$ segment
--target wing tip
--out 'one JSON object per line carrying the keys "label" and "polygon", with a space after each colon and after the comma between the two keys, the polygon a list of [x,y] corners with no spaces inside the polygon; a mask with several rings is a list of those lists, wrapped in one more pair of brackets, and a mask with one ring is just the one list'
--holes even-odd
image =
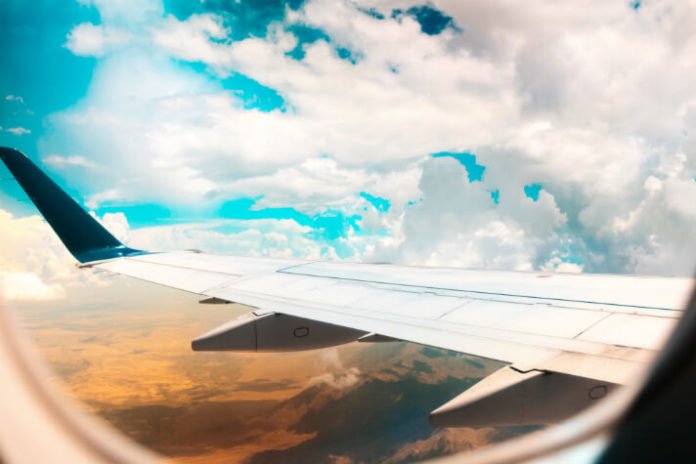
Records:
{"label": "wing tip", "polygon": [[22,152],[14,148],[2,146],[0,150],[0,158],[72,255],[82,264],[146,253],[125,246],[102,225],[69,196]]}

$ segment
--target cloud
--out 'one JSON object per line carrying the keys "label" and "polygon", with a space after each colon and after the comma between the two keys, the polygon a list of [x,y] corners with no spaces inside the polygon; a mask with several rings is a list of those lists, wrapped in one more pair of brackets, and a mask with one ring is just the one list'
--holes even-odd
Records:
{"label": "cloud", "polygon": [[69,257],[61,244],[46,224],[37,216],[18,218],[0,208],[0,228],[3,232],[3,239],[0,244],[0,293],[7,300],[47,300],[65,297],[64,285],[75,280],[75,273]]}
{"label": "cloud", "polygon": [[31,130],[21,127],[17,126],[19,127],[4,128],[5,131],[17,136],[21,136],[26,135],[31,133]]}
{"label": "cloud", "polygon": [[[274,153],[276,163],[316,154],[329,153],[340,161],[362,165],[394,159],[413,159],[428,153],[460,145],[463,138],[470,147],[481,142],[504,122],[489,119],[486,115],[501,114],[510,109],[505,94],[495,92],[509,75],[497,75],[489,65],[466,54],[449,54],[444,38],[424,35],[415,21],[409,18],[400,21],[375,19],[342,2],[312,2],[296,15],[295,22],[308,24],[326,32],[336,43],[360,54],[362,58],[354,65],[341,57],[331,44],[321,39],[305,47],[305,58],[300,62],[286,55],[296,44],[296,37],[276,25],[266,38],[251,38],[231,43],[209,40],[207,31],[214,28],[212,17],[193,16],[183,21],[170,19],[163,30],[168,31],[176,24],[176,33],[156,35],[156,42],[167,52],[180,59],[205,62],[224,75],[235,72],[249,75],[262,84],[277,90],[295,110],[284,114],[253,115],[283,144],[273,145],[286,153]],[[261,145],[261,134],[245,131],[245,145],[272,148],[267,144]],[[480,116],[476,118],[460,118],[464,112]],[[476,87],[479,92],[467,92],[467,86]],[[398,74],[389,70],[398,67]],[[294,136],[299,130],[302,138]],[[402,43],[410,43],[407,50]]]}
{"label": "cloud", "polygon": [[230,31],[222,23],[222,17],[210,14],[193,15],[185,21],[180,21],[170,15],[163,21],[161,26],[153,32],[153,39],[156,44],[180,58],[185,60],[205,62],[209,64],[222,63],[227,60],[223,57],[225,48],[224,41]]}
{"label": "cloud", "polygon": [[350,456],[344,455],[329,454],[327,457],[327,461],[333,464],[351,464],[354,462],[353,460]]}
{"label": "cloud", "polygon": [[419,262],[431,265],[456,265],[461,267],[530,270],[537,266],[536,250],[545,242],[557,240],[556,229],[563,226],[568,219],[559,209],[552,195],[542,191],[537,202],[525,197],[521,186],[515,190],[502,187],[501,196],[507,201],[495,206],[487,182],[470,182],[465,167],[452,158],[438,157],[424,163],[419,185],[423,201],[406,208],[403,216],[402,227],[403,241],[378,249],[375,253],[383,260],[393,260],[395,256],[410,262]]}
{"label": "cloud", "polygon": [[94,213],[91,213],[98,221],[118,239],[124,243],[128,243],[130,240],[130,226],[124,213],[107,213],[101,218],[97,217]]}
{"label": "cloud", "polygon": [[99,192],[90,196],[85,203],[85,206],[93,210],[98,208],[102,203],[115,200],[120,200],[124,198],[123,192],[118,189],[111,189],[105,191]]}
{"label": "cloud", "polygon": [[5,96],[5,100],[7,101],[20,103],[24,104],[24,100],[22,96],[9,94]]}
{"label": "cloud", "polygon": [[[143,10],[129,11],[129,2],[97,3],[104,24],[78,26],[73,31],[75,52],[100,55],[86,99],[50,119],[56,137],[47,136],[45,147],[53,152],[81,152],[118,176],[95,175],[86,186],[94,189],[92,207],[105,199],[203,206],[213,210],[226,200],[240,196],[259,198],[259,207],[292,207],[309,215],[329,210],[361,215],[362,230],[344,237],[354,259],[501,268],[692,274],[694,246],[683,237],[694,225],[688,201],[696,174],[696,106],[691,75],[696,74],[696,44],[692,34],[696,8],[687,3],[655,2],[634,10],[624,3],[591,2],[590,6],[531,2],[521,10],[504,1],[480,2],[434,1],[432,5],[455,24],[429,36],[415,17],[390,13],[421,5],[413,1],[349,3],[314,0],[270,23],[265,33],[236,40],[223,13],[203,12],[180,18],[169,15],[155,1]],[[289,226],[281,221],[269,221],[258,232],[250,222],[244,236],[191,227],[174,234],[186,244],[209,244],[213,236],[239,251],[252,234],[269,239]],[[240,74],[280,95],[283,107],[255,108],[228,81]],[[469,183],[463,166],[428,157],[438,152],[473,153],[479,166],[486,167],[479,182]],[[391,201],[389,211],[377,211],[358,196],[363,191]],[[333,253],[316,252],[326,244],[315,238],[301,244],[301,252],[328,257]],[[524,196],[524,185],[542,185],[537,202]],[[303,40],[300,26],[323,32],[314,42]],[[129,42],[112,39],[117,29],[130,35]],[[289,53],[299,45],[305,53],[301,59]]]}
{"label": "cloud", "polygon": [[162,17],[163,13],[163,2],[160,0],[78,0],[79,3],[94,7],[99,11],[99,15],[104,23],[112,24],[135,29],[146,27],[153,21],[155,21]]}
{"label": "cloud", "polygon": [[554,256],[546,261],[542,267],[541,265],[541,270],[545,270],[562,273],[581,273],[583,270],[583,265],[576,263],[563,261],[562,257]]}
{"label": "cloud", "polygon": [[14,272],[0,271],[0,287],[3,298],[10,301],[17,300],[30,300],[37,301],[52,300],[64,297],[65,293],[61,285],[57,284],[46,284],[35,274],[27,272]]}
{"label": "cloud", "polygon": [[98,166],[91,161],[82,156],[69,156],[51,155],[43,158],[43,162],[52,166],[63,168],[67,167],[74,166],[85,168],[94,168]]}
{"label": "cloud", "polygon": [[107,27],[103,25],[97,25],[89,23],[83,23],[74,27],[67,36],[67,41],[65,45],[73,54],[80,56],[102,56],[110,50],[117,47],[127,44],[131,39],[130,34],[122,29]]}
{"label": "cloud", "polygon": [[[100,287],[108,284],[109,280],[104,280],[92,270],[76,268],[74,259],[68,252],[48,224],[38,214],[24,217],[17,217],[8,211],[0,209],[0,230],[4,236],[0,244],[0,296],[8,300],[53,300],[66,298],[71,291],[85,286]],[[102,221],[110,230],[121,237],[126,236],[123,215],[105,215]]]}
{"label": "cloud", "polygon": [[335,390],[344,391],[356,386],[363,382],[363,377],[359,368],[355,367],[346,368],[342,361],[339,348],[331,348],[320,351],[318,357],[318,361],[324,368],[328,372],[311,378],[307,382],[307,387],[311,387],[317,385],[326,385]]}
{"label": "cloud", "polygon": [[[234,71],[249,74],[260,83],[276,89],[288,99],[294,110],[285,112],[247,111],[232,97],[220,92],[202,95],[195,93],[154,99],[149,94],[147,113],[142,117],[139,133],[153,120],[160,123],[148,130],[149,137],[142,141],[140,150],[148,150],[153,160],[168,159],[160,175],[170,174],[167,168],[181,164],[190,165],[191,154],[199,153],[200,170],[204,169],[210,181],[221,175],[247,177],[251,174],[267,174],[269,170],[292,166],[308,158],[330,153],[340,165],[382,164],[385,159],[416,159],[431,151],[452,147],[455,119],[458,133],[465,130],[457,113],[462,110],[473,111],[471,96],[445,99],[442,108],[418,96],[408,85],[408,79],[417,79],[419,85],[436,87],[437,83],[427,83],[429,79],[443,80],[436,75],[423,77],[416,69],[416,59],[410,61],[410,73],[402,78],[389,72],[383,59],[352,65],[338,56],[325,41],[320,41],[309,47],[302,64],[284,55],[296,42],[292,36],[276,28],[268,39],[252,38],[231,44],[217,39],[224,30],[212,15],[198,15],[183,21],[168,17],[154,33],[154,41],[163,50],[180,59],[205,62],[224,75]],[[464,59],[451,59],[449,65],[465,81],[474,80],[485,86],[491,70],[482,73],[473,60]],[[424,42],[422,54],[430,53],[429,47],[444,52],[445,45],[434,38],[420,38],[420,28],[412,20],[402,22],[407,31],[391,41],[406,40],[409,32],[418,43]],[[79,119],[82,126],[99,124],[92,117],[114,119],[114,108],[95,102]],[[370,44],[375,46],[382,41],[379,23],[366,17],[373,29]],[[106,76],[99,74],[91,86],[107,91]],[[454,81],[447,77],[441,84],[455,95]],[[450,139],[450,144],[434,141],[434,134]],[[488,106],[489,99],[477,98],[477,104]],[[133,111],[128,115],[137,120],[141,118],[139,111]],[[383,67],[387,71],[376,84],[373,79],[381,73]],[[478,126],[469,131],[473,136],[482,132]],[[402,26],[395,22],[391,29],[399,33]],[[130,67],[132,63],[123,61],[122,66]]]}
{"label": "cloud", "polygon": [[[693,237],[690,232],[696,227],[696,205],[692,202],[684,201],[685,198],[693,198],[696,193],[696,181],[682,179],[677,174],[662,179],[651,176],[644,183],[645,196],[635,208],[623,217],[616,218],[612,224],[612,237],[627,237],[633,245],[627,255],[638,273],[655,272],[665,275],[679,274],[680,270],[694,269],[696,258],[696,248],[693,243]],[[673,227],[678,223],[682,227]]]}
{"label": "cloud", "polygon": [[[302,258],[320,260],[339,260],[336,246],[320,242],[312,237],[311,229],[292,220],[260,219],[262,220],[221,220],[133,229],[128,232],[128,244],[138,249],[155,250],[199,249],[204,251],[251,256],[268,256],[282,258]],[[358,247],[359,243],[352,246]]]}
{"label": "cloud", "polygon": [[313,213],[328,207],[348,207],[349,200],[364,206],[365,202],[359,200],[360,192],[364,190],[372,192],[377,196],[384,195],[389,197],[389,201],[402,205],[418,195],[416,184],[421,169],[414,163],[405,165],[401,170],[385,173],[377,173],[364,168],[342,166],[334,159],[326,157],[306,159],[300,164],[281,168],[270,174],[248,177],[222,185],[223,192],[236,196],[254,196],[261,192],[267,192],[259,202],[259,206],[282,206],[289,205],[306,212]]}
{"label": "cloud", "polygon": [[314,377],[309,380],[308,386],[323,384],[327,385],[337,390],[345,390],[355,386],[361,381],[360,370],[354,367],[346,370],[346,371],[338,373],[329,373]]}
{"label": "cloud", "polygon": [[494,429],[490,428],[473,429],[468,428],[464,429],[444,429],[438,430],[427,438],[414,441],[405,445],[398,449],[395,453],[383,460],[383,462],[391,464],[396,463],[418,461],[434,456],[444,455],[475,449],[490,444]]}

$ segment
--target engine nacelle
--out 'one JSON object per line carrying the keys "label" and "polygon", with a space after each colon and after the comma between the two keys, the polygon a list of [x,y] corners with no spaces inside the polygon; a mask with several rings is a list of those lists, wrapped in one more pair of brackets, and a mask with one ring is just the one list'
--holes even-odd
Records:
{"label": "engine nacelle", "polygon": [[197,351],[237,351],[276,352],[309,350],[333,346],[352,342],[365,335],[365,332],[339,326],[296,317],[282,314],[271,313],[258,316],[253,313],[246,313],[239,318],[216,328],[192,341],[192,350]]}

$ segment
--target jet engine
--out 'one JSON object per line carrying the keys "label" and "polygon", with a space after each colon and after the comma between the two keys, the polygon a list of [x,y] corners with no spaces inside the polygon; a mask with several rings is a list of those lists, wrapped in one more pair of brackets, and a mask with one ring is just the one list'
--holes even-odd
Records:
{"label": "jet engine", "polygon": [[251,312],[243,315],[237,319],[216,328],[192,341],[192,350],[197,351],[240,351],[263,352],[276,352],[309,350],[333,346],[348,343],[355,341],[367,333],[339,326],[282,314],[272,313],[258,315]]}

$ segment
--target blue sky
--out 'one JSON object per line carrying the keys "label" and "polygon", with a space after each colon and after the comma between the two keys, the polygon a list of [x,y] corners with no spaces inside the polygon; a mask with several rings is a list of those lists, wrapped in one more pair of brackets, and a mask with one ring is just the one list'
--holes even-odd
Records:
{"label": "blue sky", "polygon": [[[602,14],[560,12],[531,4],[517,15],[481,16],[473,6],[407,1],[392,4],[310,1],[83,1],[67,2],[4,2],[0,7],[3,44],[0,83],[0,143],[22,149],[90,209],[143,246],[157,246],[155,227],[176,227],[178,235],[169,246],[191,245],[223,251],[460,266],[654,273],[691,267],[679,251],[687,242],[677,230],[694,221],[692,210],[676,201],[694,189],[690,94],[688,47],[677,48],[669,26],[692,13],[687,7],[681,15],[652,4],[597,5]],[[636,44],[669,50],[685,63],[681,72],[662,74],[659,59],[631,75],[617,74],[608,64],[620,58],[627,68],[642,61]],[[3,180],[2,209],[19,218],[35,214],[15,185]],[[648,213],[658,208],[668,218],[659,222]],[[558,23],[543,22],[544,15],[557,13]],[[645,113],[662,122],[648,128]],[[570,40],[552,42],[562,29]],[[600,37],[601,25],[612,37]],[[654,88],[672,89],[657,95]],[[590,50],[594,61],[582,57]]]}
{"label": "blue sky", "polygon": [[[19,148],[40,163],[45,130],[52,114],[67,108],[85,98],[99,57],[77,56],[66,47],[66,39],[75,25],[82,23],[98,24],[102,21],[98,6],[74,2],[66,9],[57,3],[47,2],[47,8],[36,13],[20,1],[3,4],[4,13],[3,42],[22,45],[7,49],[2,58],[3,67],[14,71],[3,75],[0,87],[5,98],[1,125],[6,128],[21,127],[30,132],[20,134],[4,131],[0,135],[0,143]],[[252,219],[289,219],[310,229],[307,234],[315,239],[330,241],[346,237],[349,232],[360,233],[360,214],[346,214],[340,210],[316,205],[319,211],[310,215],[289,205],[269,208],[256,207],[254,197],[222,198],[215,207],[192,209],[164,201],[155,203],[136,199],[126,202],[116,200],[103,203],[94,210],[99,215],[122,212],[133,227],[155,226],[174,221],[180,216],[187,220],[225,218],[245,220]],[[287,8],[295,10],[303,6],[301,1],[279,2],[197,2],[175,1],[165,3],[157,16],[164,17],[171,15],[183,21],[195,14],[218,14],[230,31],[222,41],[227,43],[254,37],[266,37],[269,24],[283,19]],[[278,91],[236,71],[222,76],[203,63],[196,61],[170,60],[172,65],[188,69],[216,88],[226,91],[240,101],[245,110],[266,112],[294,110]],[[303,46],[322,40],[333,47],[338,57],[354,64],[360,55],[334,42],[330,36],[320,28],[302,24],[287,27],[297,38],[297,45],[286,54],[300,62],[304,57]],[[453,19],[428,4],[391,11],[391,18],[410,17],[416,20],[424,34],[437,35],[447,28],[456,29]],[[432,157],[450,156],[460,162],[467,170],[469,181],[481,180],[485,167],[477,164],[474,154],[439,152]],[[374,208],[377,214],[389,211],[391,200],[363,192],[353,192],[367,203],[361,209]],[[21,215],[33,213],[26,203],[9,201],[6,208]],[[75,196],[85,201],[84,194],[57,172],[56,179]],[[12,187],[4,191],[17,199],[25,199],[21,192]],[[338,257],[349,257],[352,253],[340,248]],[[373,9],[363,12],[384,19]],[[264,192],[259,190],[257,198],[263,197]],[[56,169],[43,165],[49,172]],[[139,23],[129,27],[140,28]],[[53,133],[54,138],[62,135]]]}

